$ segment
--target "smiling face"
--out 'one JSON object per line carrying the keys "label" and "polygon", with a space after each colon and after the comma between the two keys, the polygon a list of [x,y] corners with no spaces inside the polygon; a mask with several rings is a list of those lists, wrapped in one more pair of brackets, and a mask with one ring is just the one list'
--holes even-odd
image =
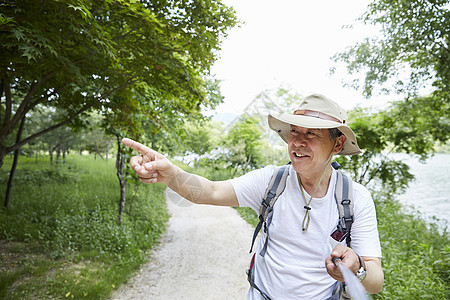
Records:
{"label": "smiling face", "polygon": [[332,141],[328,129],[311,129],[292,125],[288,140],[288,149],[290,158],[294,168],[301,176],[314,177],[320,176],[329,162],[329,160],[331,153],[338,153],[342,147],[346,137],[343,134],[336,142],[336,139]]}

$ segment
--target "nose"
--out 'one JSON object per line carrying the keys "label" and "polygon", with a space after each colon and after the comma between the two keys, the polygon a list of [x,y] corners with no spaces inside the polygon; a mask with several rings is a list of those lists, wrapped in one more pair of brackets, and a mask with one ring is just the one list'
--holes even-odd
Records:
{"label": "nose", "polygon": [[299,133],[293,134],[291,133],[289,137],[289,139],[293,145],[293,146],[297,147],[306,146],[306,141],[305,134],[301,133],[297,132]]}

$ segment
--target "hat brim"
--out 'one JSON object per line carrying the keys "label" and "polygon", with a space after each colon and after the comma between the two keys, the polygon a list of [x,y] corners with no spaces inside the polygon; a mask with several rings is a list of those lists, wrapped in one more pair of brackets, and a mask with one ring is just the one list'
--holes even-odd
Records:
{"label": "hat brim", "polygon": [[337,154],[342,155],[353,155],[362,153],[361,149],[358,146],[355,134],[347,125],[328,120],[326,120],[309,116],[299,115],[269,115],[268,119],[269,127],[280,135],[280,136],[287,144],[291,126],[294,125],[306,128],[317,129],[324,129],[337,128],[345,135],[346,139],[343,149]]}

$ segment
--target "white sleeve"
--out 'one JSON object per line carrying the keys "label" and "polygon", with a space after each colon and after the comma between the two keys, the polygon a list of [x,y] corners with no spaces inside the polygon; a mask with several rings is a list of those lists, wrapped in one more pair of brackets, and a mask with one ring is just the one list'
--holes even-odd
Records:
{"label": "white sleeve", "polygon": [[351,246],[360,256],[377,257],[382,257],[379,235],[377,225],[376,211],[374,203],[369,191],[360,184],[353,182],[354,211],[354,222],[351,231]]}
{"label": "white sleeve", "polygon": [[248,173],[242,176],[237,178],[231,179],[231,182],[236,194],[238,201],[240,207],[249,207],[253,209],[258,213],[267,187],[273,174],[275,170],[275,166],[267,166],[262,169],[255,170]]}

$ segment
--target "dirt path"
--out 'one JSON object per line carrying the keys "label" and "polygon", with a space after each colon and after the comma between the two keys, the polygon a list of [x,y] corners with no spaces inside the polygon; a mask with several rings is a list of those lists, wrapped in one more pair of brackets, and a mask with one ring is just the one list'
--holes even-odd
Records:
{"label": "dirt path", "polygon": [[163,238],[161,246],[153,252],[150,258],[150,262],[142,267],[139,273],[113,295],[113,300],[135,299],[245,299],[249,285],[246,279],[245,271],[251,256],[248,254],[253,228],[243,220],[233,208],[198,205],[194,205],[167,188],[166,197],[169,211],[171,215],[167,232]]}

